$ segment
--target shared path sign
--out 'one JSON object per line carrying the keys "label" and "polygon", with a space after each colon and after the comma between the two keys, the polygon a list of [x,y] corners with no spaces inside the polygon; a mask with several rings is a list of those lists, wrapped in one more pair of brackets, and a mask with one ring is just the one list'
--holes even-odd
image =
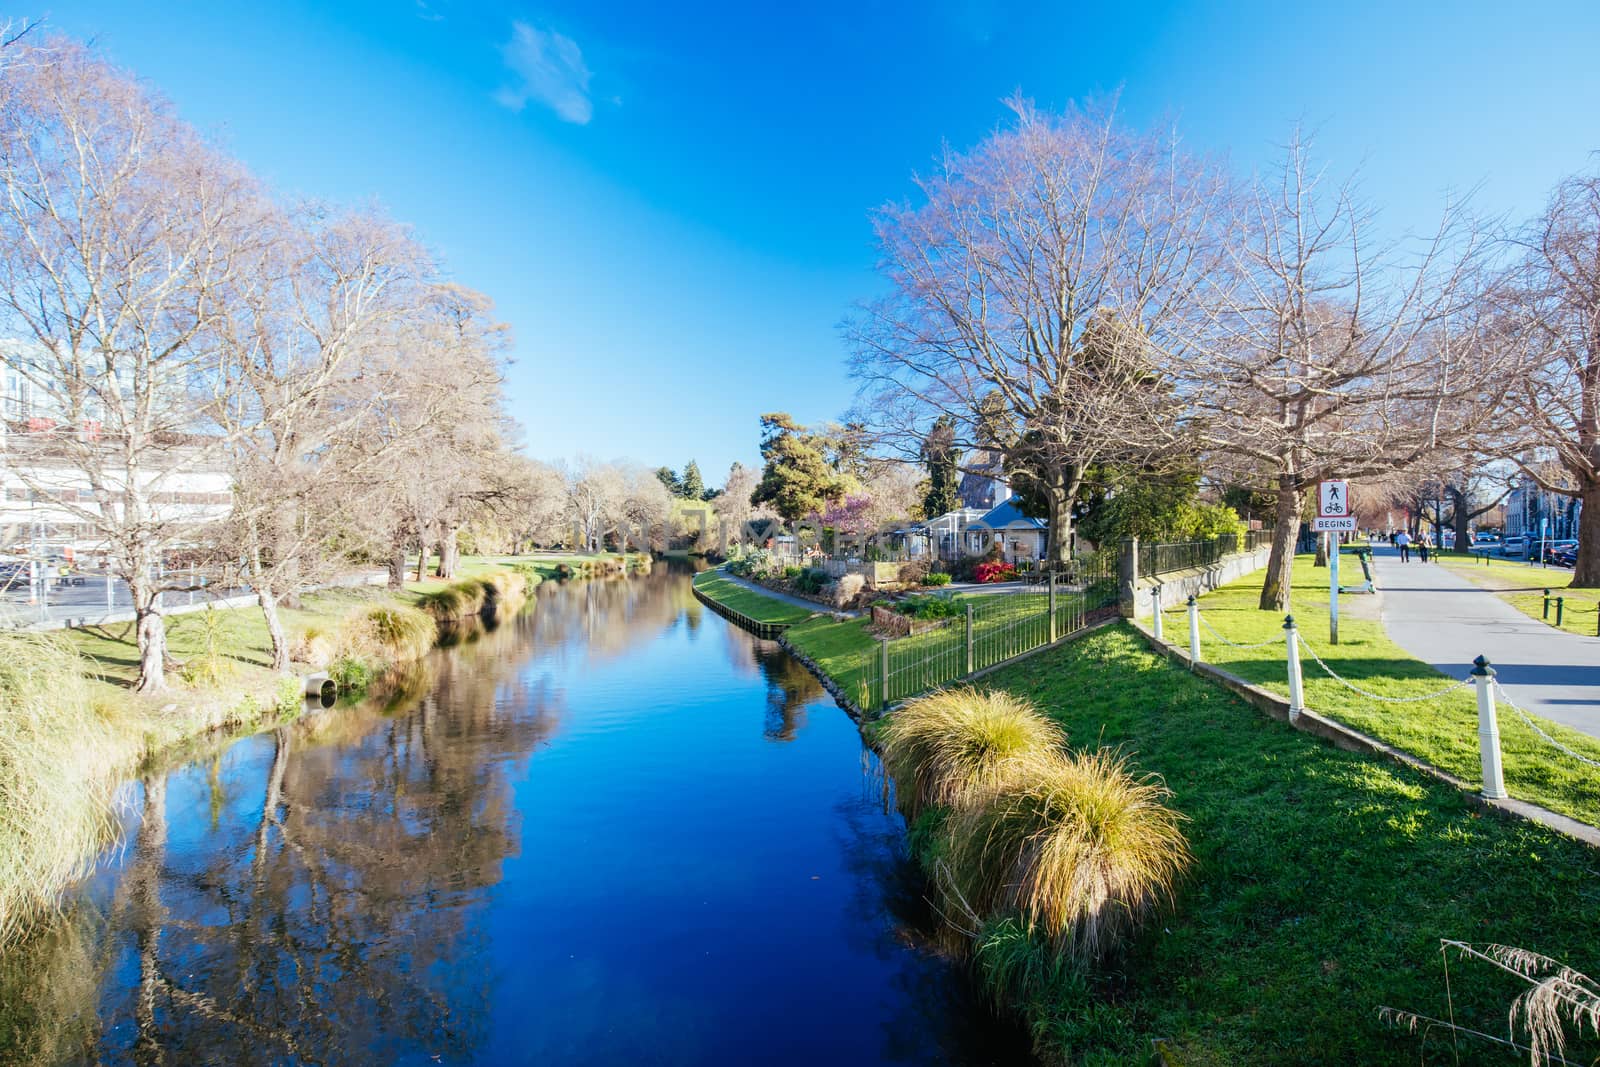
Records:
{"label": "shared path sign", "polygon": [[1353,532],[1356,528],[1355,518],[1350,510],[1348,481],[1343,480],[1326,480],[1319,483],[1319,507],[1317,517],[1313,520],[1312,529],[1316,532]]}

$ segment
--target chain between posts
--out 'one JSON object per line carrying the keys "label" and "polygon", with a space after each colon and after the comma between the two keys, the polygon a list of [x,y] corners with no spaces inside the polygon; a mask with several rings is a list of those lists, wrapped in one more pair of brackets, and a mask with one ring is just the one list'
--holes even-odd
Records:
{"label": "chain between posts", "polygon": [[1302,636],[1298,642],[1328,675],[1350,690],[1370,699],[1385,703],[1398,704],[1418,703],[1438,698],[1473,684],[1473,679],[1468,677],[1445,688],[1431,693],[1412,697],[1389,697],[1373,693],[1358,686],[1340,676],[1322,659]]}
{"label": "chain between posts", "polygon": [[1264,642],[1249,644],[1240,644],[1229,639],[1215,629],[1201,612],[1199,616],[1201,622],[1214,638],[1226,645],[1241,650],[1253,650],[1280,644],[1282,637],[1276,636]]}
{"label": "chain between posts", "polygon": [[1600,762],[1583,755],[1556,740],[1534,722],[1528,713],[1513,701],[1502,686],[1496,686],[1496,693],[1500,700],[1512,708],[1523,722],[1548,744],[1583,764],[1600,769]]}

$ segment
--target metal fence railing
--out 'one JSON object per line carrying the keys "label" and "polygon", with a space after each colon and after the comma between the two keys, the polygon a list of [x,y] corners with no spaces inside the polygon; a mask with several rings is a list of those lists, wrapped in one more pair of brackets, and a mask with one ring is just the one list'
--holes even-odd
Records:
{"label": "metal fence railing", "polygon": [[1224,535],[1211,540],[1163,544],[1139,544],[1138,574],[1144,577],[1209,566],[1234,553],[1253,550],[1271,544],[1272,530],[1257,530],[1236,534]]}
{"label": "metal fence railing", "polygon": [[940,629],[904,638],[883,641],[867,653],[859,667],[840,680],[845,690],[863,709],[882,708],[935,687],[947,684],[1040,648],[1078,632],[1118,604],[1116,554],[1104,553],[1079,562],[1074,582],[1057,579],[1024,591],[961,601],[968,609]]}

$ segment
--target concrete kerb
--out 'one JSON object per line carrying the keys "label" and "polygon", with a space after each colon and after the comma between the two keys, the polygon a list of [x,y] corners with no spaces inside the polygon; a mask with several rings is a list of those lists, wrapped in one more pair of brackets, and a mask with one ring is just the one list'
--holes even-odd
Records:
{"label": "concrete kerb", "polygon": [[1470,784],[1424,760],[1353,728],[1305,709],[1291,722],[1289,714],[1289,700],[1205,661],[1194,663],[1186,651],[1158,640],[1141,622],[1131,622],[1132,626],[1152,651],[1219,684],[1269,716],[1330,743],[1343,750],[1380,756],[1402,764],[1457,789],[1467,801],[1476,807],[1493,810],[1504,816],[1533,821],[1594,847],[1600,848],[1600,829],[1532,803],[1513,798],[1487,799]]}

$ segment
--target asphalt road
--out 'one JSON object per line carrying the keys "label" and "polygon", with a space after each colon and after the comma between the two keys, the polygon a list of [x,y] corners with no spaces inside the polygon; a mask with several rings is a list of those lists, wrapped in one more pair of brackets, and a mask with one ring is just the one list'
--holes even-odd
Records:
{"label": "asphalt road", "polygon": [[1499,683],[1520,707],[1600,738],[1600,639],[1562,632],[1527,616],[1482,587],[1434,563],[1422,564],[1413,550],[1411,562],[1402,563],[1395,548],[1377,545],[1373,557],[1381,597],[1381,618],[1390,637],[1408,652],[1454,678],[1464,677],[1478,654],[1490,659]]}

